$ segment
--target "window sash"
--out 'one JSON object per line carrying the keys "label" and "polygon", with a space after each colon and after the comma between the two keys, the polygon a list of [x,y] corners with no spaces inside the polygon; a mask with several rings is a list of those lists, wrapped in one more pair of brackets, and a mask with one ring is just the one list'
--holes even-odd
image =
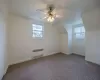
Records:
{"label": "window sash", "polygon": [[34,31],[33,33],[33,37],[43,37],[43,32],[41,31]]}
{"label": "window sash", "polygon": [[32,30],[33,34],[33,37],[38,38],[42,38],[43,36],[43,26],[39,25],[32,24],[32,28],[33,32]]}
{"label": "window sash", "polygon": [[83,32],[81,33],[77,33],[76,32],[75,37],[79,39],[83,39],[85,37],[85,33]]}
{"label": "window sash", "polygon": [[85,31],[84,27],[77,27],[74,29],[74,33],[85,33]]}
{"label": "window sash", "polygon": [[33,30],[35,30],[42,31],[43,29],[41,25],[33,25]]}

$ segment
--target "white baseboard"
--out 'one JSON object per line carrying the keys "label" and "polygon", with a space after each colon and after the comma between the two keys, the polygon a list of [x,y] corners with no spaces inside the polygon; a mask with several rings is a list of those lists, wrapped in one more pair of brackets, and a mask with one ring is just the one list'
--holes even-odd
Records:
{"label": "white baseboard", "polygon": [[79,55],[82,56],[86,56],[82,54],[72,53],[73,54]]}
{"label": "white baseboard", "polygon": [[[73,53],[63,53],[63,54],[69,55]],[[61,52],[62,53],[62,52]]]}
{"label": "white baseboard", "polygon": [[44,54],[43,57],[44,57],[56,54],[60,53],[61,52],[56,52],[56,53]]}
{"label": "white baseboard", "polygon": [[[11,63],[8,65],[12,65],[20,63],[27,61],[37,59],[35,58],[31,58],[33,57],[22,60]],[[42,58],[43,57],[52,55],[57,54],[57,52],[55,53],[56,52],[48,54],[43,54]],[[35,57],[35,56],[34,55],[34,57]]]}
{"label": "white baseboard", "polygon": [[100,65],[100,63],[96,62],[92,60],[89,60],[85,58],[86,61],[99,65]]}

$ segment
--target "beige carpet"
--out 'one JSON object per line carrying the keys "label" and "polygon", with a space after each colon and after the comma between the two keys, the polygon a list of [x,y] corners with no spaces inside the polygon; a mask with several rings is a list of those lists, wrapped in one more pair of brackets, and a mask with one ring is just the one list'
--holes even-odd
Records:
{"label": "beige carpet", "polygon": [[98,66],[98,65],[87,62],[84,59],[84,57],[76,55],[68,55],[68,56],[64,54],[57,54],[50,56],[29,61],[19,64],[11,66],[8,70],[7,74],[5,75],[3,80],[100,80],[100,66]]}

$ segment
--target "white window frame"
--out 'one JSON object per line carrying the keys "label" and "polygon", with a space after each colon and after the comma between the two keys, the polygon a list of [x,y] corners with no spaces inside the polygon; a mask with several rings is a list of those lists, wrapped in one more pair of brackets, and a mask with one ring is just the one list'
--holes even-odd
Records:
{"label": "white window frame", "polygon": [[[85,28],[83,27],[85,26],[81,26],[81,27],[75,27],[74,30],[74,35],[76,39],[84,39],[85,37]],[[80,29],[80,31],[75,31],[75,29],[79,29],[77,28],[80,28]],[[84,30],[81,29],[82,27],[84,29]]]}
{"label": "white window frame", "polygon": [[[43,38],[43,33],[44,29],[43,29],[43,25],[36,24],[32,24],[32,37],[35,38]],[[36,29],[38,30],[34,29],[34,26],[41,26],[42,28],[40,30]],[[37,37],[35,33],[38,32],[36,33],[41,32],[41,36],[39,37],[38,35]]]}

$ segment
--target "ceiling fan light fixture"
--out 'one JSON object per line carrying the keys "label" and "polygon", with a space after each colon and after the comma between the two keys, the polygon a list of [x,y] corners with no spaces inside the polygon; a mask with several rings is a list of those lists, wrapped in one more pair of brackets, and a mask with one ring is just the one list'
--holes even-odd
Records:
{"label": "ceiling fan light fixture", "polygon": [[48,23],[49,22],[53,22],[55,20],[54,17],[50,16],[47,18]]}
{"label": "ceiling fan light fixture", "polygon": [[[45,11],[44,12],[45,17],[42,19],[45,19],[49,22],[53,22],[56,18],[60,18],[61,16],[56,14],[57,12],[55,7],[52,3],[51,5],[47,5],[47,7]],[[42,11],[44,10],[39,10]]]}

